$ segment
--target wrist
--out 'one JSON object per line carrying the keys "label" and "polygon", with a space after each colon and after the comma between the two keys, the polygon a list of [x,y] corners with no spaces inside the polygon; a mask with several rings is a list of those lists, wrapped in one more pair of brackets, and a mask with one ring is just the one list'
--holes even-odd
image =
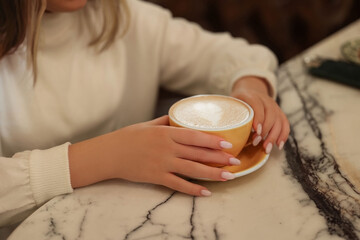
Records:
{"label": "wrist", "polygon": [[71,183],[72,187],[75,188],[89,185],[105,180],[112,178],[111,168],[109,168],[109,161],[111,161],[111,154],[109,154],[109,146],[108,142],[109,134],[104,135],[100,136],[77,143],[70,145],[68,153],[69,155],[69,164]]}
{"label": "wrist", "polygon": [[259,92],[263,94],[270,95],[272,95],[270,93],[268,84],[266,80],[262,78],[254,76],[246,76],[237,80],[233,85],[232,92],[234,92],[238,89],[247,89]]}

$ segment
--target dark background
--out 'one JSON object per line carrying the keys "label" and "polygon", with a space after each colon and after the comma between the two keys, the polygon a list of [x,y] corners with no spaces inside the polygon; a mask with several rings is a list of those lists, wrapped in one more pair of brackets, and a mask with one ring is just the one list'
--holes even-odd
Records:
{"label": "dark background", "polygon": [[233,36],[246,38],[250,43],[260,43],[267,46],[273,50],[279,59],[280,63],[290,58],[357,19],[360,18],[360,0],[148,0],[171,10],[174,16],[186,18],[191,21],[199,23],[203,28],[217,32],[229,31]]}
{"label": "dark background", "polygon": [[[236,37],[242,37],[246,39],[251,43],[259,43],[267,46],[277,55],[280,64],[294,56],[352,22],[360,18],[360,0],[146,0],[160,5],[170,10],[174,16],[184,18],[199,24],[205,29],[216,32],[229,32]],[[169,107],[178,100],[185,96],[180,94],[160,89],[158,105],[156,112],[156,116],[160,116],[167,113]]]}

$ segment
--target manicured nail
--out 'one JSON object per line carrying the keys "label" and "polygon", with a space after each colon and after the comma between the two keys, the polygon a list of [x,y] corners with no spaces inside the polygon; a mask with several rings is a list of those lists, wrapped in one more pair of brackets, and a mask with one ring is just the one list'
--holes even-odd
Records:
{"label": "manicured nail", "polygon": [[201,190],[201,195],[203,196],[207,196],[205,197],[211,196],[212,193],[210,191],[206,190]]}
{"label": "manicured nail", "polygon": [[281,141],[279,145],[279,150],[282,150],[284,145],[284,141]]}
{"label": "manicured nail", "polygon": [[259,123],[257,126],[257,135],[261,135],[262,129],[262,125]]}
{"label": "manicured nail", "polygon": [[235,178],[235,177],[232,173],[228,172],[222,172],[221,175],[222,178],[227,180],[231,180]]}
{"label": "manicured nail", "polygon": [[261,136],[257,136],[253,141],[253,146],[257,146],[260,142],[262,139],[262,137]]}
{"label": "manicured nail", "polygon": [[240,165],[241,161],[239,159],[231,157],[229,160],[229,163],[232,165]]}
{"label": "manicured nail", "polygon": [[267,147],[266,145],[266,151],[265,149],[266,154],[269,154],[271,151],[273,146],[272,143],[268,143]]}
{"label": "manicured nail", "polygon": [[225,141],[221,141],[220,144],[221,147],[225,149],[229,149],[232,148],[232,144],[229,142]]}

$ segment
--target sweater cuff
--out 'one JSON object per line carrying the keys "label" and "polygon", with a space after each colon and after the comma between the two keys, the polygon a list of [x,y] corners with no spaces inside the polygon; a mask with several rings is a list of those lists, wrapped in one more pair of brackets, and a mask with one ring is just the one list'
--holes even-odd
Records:
{"label": "sweater cuff", "polygon": [[31,152],[30,159],[30,183],[34,196],[35,201],[37,205],[41,205],[52,198],[58,195],[69,193],[73,191],[71,184],[70,178],[70,174],[68,156],[68,148],[71,143],[65,143],[65,144],[58,146],[45,150],[35,150]]}
{"label": "sweater cuff", "polygon": [[237,80],[243,77],[248,76],[252,76],[262,78],[268,83],[268,89],[271,97],[276,98],[277,91],[276,90],[276,78],[274,74],[272,72],[260,69],[252,69],[251,68],[247,69],[241,70],[237,72],[231,77],[229,86],[228,90],[230,94],[231,93],[233,86]]}

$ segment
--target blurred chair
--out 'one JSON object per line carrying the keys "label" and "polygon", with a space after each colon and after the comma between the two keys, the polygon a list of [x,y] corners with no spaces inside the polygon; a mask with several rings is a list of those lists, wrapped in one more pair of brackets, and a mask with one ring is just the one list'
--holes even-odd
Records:
{"label": "blurred chair", "polygon": [[213,31],[229,31],[234,36],[244,37],[249,41],[253,43],[260,43],[269,46],[278,56],[281,62],[288,59],[332,33],[350,22],[360,17],[360,0],[251,0],[148,0],[171,10],[175,16],[183,17],[190,20],[198,23],[206,29]]}

